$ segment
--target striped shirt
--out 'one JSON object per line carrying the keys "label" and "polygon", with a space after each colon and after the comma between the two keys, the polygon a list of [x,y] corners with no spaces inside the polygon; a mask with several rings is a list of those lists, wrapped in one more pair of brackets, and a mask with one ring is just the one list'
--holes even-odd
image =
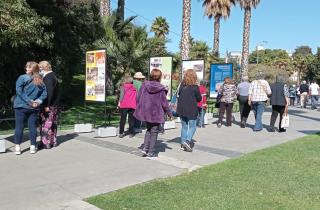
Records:
{"label": "striped shirt", "polygon": [[255,80],[251,82],[249,90],[249,96],[251,101],[259,102],[262,101],[267,101],[268,99],[268,95],[272,94],[271,93],[271,90],[269,84],[266,80]]}

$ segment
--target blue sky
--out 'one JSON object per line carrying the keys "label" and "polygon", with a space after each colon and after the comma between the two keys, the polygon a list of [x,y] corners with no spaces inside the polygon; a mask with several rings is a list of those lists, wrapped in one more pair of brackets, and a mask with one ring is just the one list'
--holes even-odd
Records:
{"label": "blue sky", "polygon": [[[252,50],[263,41],[267,41],[263,47],[274,49],[282,49],[292,51],[298,46],[305,45],[309,45],[315,54],[317,47],[320,47],[320,29],[318,21],[320,20],[320,0],[308,0],[304,1],[292,0],[262,0],[257,8],[252,11],[250,42],[250,50]],[[126,0],[126,6],[125,15],[126,17],[138,14],[139,16],[134,22],[139,25],[147,25],[149,31],[152,21],[158,16],[162,16],[166,18],[171,31],[168,37],[170,41],[167,45],[168,50],[172,52],[179,52],[179,45],[182,23],[182,0]],[[230,18],[225,21],[221,20],[220,37],[220,53],[222,57],[226,51],[242,51],[243,12],[238,5],[232,9]],[[191,17],[191,35],[194,39],[206,41],[209,46],[212,47],[213,39],[213,20],[209,20],[203,13],[202,2],[197,0],[192,0]],[[116,0],[112,0],[112,9],[116,8]]]}

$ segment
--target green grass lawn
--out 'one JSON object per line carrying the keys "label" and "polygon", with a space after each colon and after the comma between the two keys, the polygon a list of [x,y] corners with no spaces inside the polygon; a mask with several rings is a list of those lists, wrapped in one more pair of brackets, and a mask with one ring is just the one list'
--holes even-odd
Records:
{"label": "green grass lawn", "polygon": [[305,137],[292,142],[255,152],[236,159],[229,160],[218,164],[205,167],[193,172],[184,174],[176,177],[158,180],[130,187],[110,193],[88,198],[87,202],[93,204],[102,209],[198,209],[261,209],[265,210],[274,209],[320,209],[320,134]]}

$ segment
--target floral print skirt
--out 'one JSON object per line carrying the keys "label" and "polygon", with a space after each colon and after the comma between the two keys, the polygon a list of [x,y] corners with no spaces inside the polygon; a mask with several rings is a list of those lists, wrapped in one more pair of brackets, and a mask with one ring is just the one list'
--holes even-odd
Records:
{"label": "floral print skirt", "polygon": [[58,117],[58,108],[56,107],[49,107],[49,112],[45,112],[44,110],[40,113],[41,123],[40,134],[42,143],[45,145],[56,145],[57,143],[57,137]]}

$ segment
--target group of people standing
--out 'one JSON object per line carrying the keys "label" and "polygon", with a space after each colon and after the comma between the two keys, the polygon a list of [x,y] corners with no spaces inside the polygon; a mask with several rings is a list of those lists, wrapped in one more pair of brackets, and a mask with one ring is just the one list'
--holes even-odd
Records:
{"label": "group of people standing", "polygon": [[41,141],[39,146],[48,149],[58,146],[56,135],[57,135],[58,113],[58,109],[57,105],[58,101],[58,80],[49,62],[45,61],[38,63],[31,61],[26,63],[25,68],[25,73],[18,78],[16,82],[16,94],[14,97],[13,106],[15,113],[15,133],[14,137],[15,147],[15,155],[21,155],[21,149],[20,145],[23,139],[24,124],[26,120],[28,124],[30,143],[30,153],[32,154],[36,153],[38,147],[36,142],[37,134],[37,125],[40,120],[40,131]]}

